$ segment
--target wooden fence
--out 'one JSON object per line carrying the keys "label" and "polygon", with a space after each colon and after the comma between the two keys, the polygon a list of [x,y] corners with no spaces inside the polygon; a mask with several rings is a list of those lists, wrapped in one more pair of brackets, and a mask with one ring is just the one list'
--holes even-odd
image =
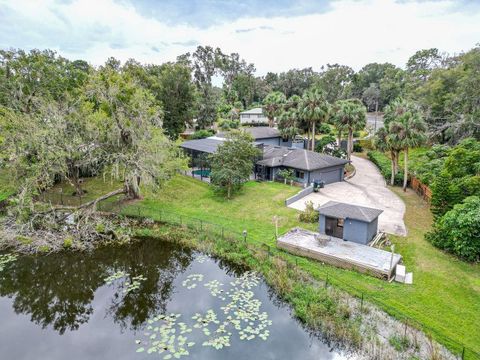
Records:
{"label": "wooden fence", "polygon": [[426,185],[421,182],[420,180],[413,176],[411,176],[410,183],[411,188],[417,192],[423,199],[429,202],[431,201],[432,193],[431,189]]}

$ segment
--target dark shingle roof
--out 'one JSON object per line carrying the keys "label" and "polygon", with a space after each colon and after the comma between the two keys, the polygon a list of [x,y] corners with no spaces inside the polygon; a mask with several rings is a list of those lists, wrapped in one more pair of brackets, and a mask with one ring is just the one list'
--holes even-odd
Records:
{"label": "dark shingle roof", "polygon": [[[260,126],[258,127],[250,127],[242,128],[241,130],[246,132],[250,134],[254,139],[255,140],[271,138],[276,138],[281,136],[280,132],[278,129],[269,127],[267,126]],[[220,133],[215,136],[219,137],[226,137],[226,133]]]}
{"label": "dark shingle roof", "polygon": [[222,143],[223,143],[223,140],[217,139],[206,138],[202,139],[199,139],[186,141],[181,144],[181,148],[187,149],[204,152],[207,153],[211,153],[209,154],[216,152],[218,146]]}
{"label": "dark shingle roof", "polygon": [[318,208],[319,213],[323,215],[330,216],[337,218],[349,219],[353,219],[365,222],[370,222],[377,218],[383,211],[383,210],[349,204],[332,201],[329,201]]}
{"label": "dark shingle roof", "polygon": [[284,166],[304,170],[309,171],[341,165],[347,164],[349,160],[342,159],[324,154],[313,152],[308,150],[269,145],[264,147],[263,159],[257,162],[257,164],[272,167]]}

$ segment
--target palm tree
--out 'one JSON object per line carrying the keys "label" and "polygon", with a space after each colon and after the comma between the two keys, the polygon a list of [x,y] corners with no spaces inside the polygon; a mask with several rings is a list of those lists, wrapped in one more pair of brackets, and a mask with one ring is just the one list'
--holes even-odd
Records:
{"label": "palm tree", "polygon": [[385,127],[378,129],[375,135],[374,140],[374,145],[377,150],[384,152],[389,152],[391,161],[391,175],[390,184],[393,186],[395,182],[395,177],[398,171],[398,164],[399,154],[401,150],[398,143],[394,142],[396,141]]}
{"label": "palm tree", "polygon": [[348,131],[347,159],[351,161],[351,155],[353,151],[353,132],[355,131],[364,129],[366,125],[366,111],[365,107],[359,99],[349,99],[347,100],[339,100],[335,103],[334,112],[334,123],[337,124],[339,131],[344,130]]}
{"label": "palm tree", "polygon": [[298,106],[301,100],[301,97],[297,95],[292,95],[284,105],[282,111],[278,117],[278,128],[284,138],[293,138],[299,133],[300,121],[300,115],[299,111]]}
{"label": "palm tree", "polygon": [[269,121],[269,126],[273,128],[275,117],[279,115],[286,101],[285,95],[280,92],[276,91],[268,94],[264,99],[262,108]]}
{"label": "palm tree", "polygon": [[325,93],[320,87],[315,87],[305,92],[302,98],[300,105],[300,113],[304,120],[308,122],[309,126],[312,135],[311,150],[314,151],[315,147],[315,135],[316,133],[315,128],[316,124],[327,121],[330,109],[330,106],[326,99]]}
{"label": "palm tree", "polygon": [[422,145],[426,140],[426,136],[427,126],[422,117],[417,107],[410,103],[404,100],[399,100],[398,104],[402,102],[404,111],[395,115],[389,125],[389,132],[393,141],[404,151],[404,175],[403,190],[406,191],[408,176],[408,153],[409,149]]}

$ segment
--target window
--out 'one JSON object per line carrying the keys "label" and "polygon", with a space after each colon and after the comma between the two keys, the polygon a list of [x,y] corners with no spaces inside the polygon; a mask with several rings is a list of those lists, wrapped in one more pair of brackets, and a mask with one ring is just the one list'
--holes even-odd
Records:
{"label": "window", "polygon": [[344,219],[337,219],[337,227],[344,227]]}
{"label": "window", "polygon": [[304,179],[304,177],[305,175],[303,171],[295,170],[295,177],[299,179]]}
{"label": "window", "polygon": [[242,117],[246,118],[250,118],[250,114],[242,114]]}

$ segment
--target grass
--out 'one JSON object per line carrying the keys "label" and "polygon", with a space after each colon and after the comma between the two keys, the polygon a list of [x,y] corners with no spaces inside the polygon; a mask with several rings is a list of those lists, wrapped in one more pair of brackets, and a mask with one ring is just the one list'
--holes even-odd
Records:
{"label": "grass", "polygon": [[[325,279],[327,275],[330,283],[357,296],[363,294],[366,300],[375,303],[384,310],[397,317],[406,316],[415,320],[431,333],[436,340],[459,352],[462,344],[473,351],[480,353],[480,272],[480,264],[468,264],[440,251],[424,240],[424,235],[431,227],[432,219],[428,206],[412,191],[403,192],[400,188],[395,187],[391,189],[405,201],[407,210],[405,220],[409,234],[405,237],[390,236],[398,251],[403,257],[408,270],[414,273],[414,284],[410,286],[388,282],[355,272],[336,268],[303,258],[298,258],[298,265],[318,279]],[[274,216],[279,216],[279,229],[280,234],[295,226],[315,229],[317,224],[303,224],[298,221],[298,212],[284,206],[284,199],[298,192],[299,188],[287,186],[280,183],[265,183],[250,182],[246,184],[242,192],[231,200],[226,200],[216,195],[208,184],[185,176],[176,176],[157,194],[146,194],[144,200],[126,205],[125,211],[134,211],[139,208],[145,209],[153,215],[162,211],[174,212],[181,216],[189,216],[215,223],[240,232],[244,230],[248,231],[247,242],[263,242],[274,247]],[[90,179],[84,184],[87,191],[85,201],[114,188],[115,184],[105,183],[100,179]],[[68,187],[64,185],[64,193],[68,192]]]}

